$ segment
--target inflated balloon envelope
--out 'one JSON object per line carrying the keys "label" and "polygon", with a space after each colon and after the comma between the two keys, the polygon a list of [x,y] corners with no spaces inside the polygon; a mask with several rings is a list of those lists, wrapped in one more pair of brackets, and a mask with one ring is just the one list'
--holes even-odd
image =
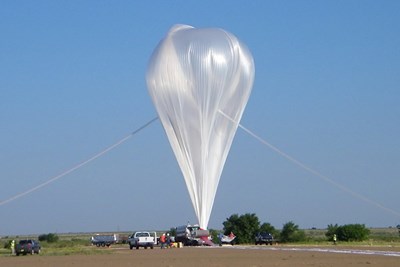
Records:
{"label": "inflated balloon envelope", "polygon": [[187,25],[174,25],[153,51],[148,67],[146,77],[148,89],[184,177],[200,227],[207,228],[219,181],[228,153],[253,85],[255,68],[253,58],[247,47],[232,34],[220,28],[203,28],[197,29]]}

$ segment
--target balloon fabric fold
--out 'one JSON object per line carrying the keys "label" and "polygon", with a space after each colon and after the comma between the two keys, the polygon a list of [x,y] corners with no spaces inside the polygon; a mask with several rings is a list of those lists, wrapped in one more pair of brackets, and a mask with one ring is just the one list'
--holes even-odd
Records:
{"label": "balloon fabric fold", "polygon": [[187,25],[174,25],[154,50],[150,59],[146,75],[147,87],[183,175],[200,227],[207,229],[219,181],[236,131],[252,89],[255,69],[253,58],[247,47],[232,34],[222,29],[216,28],[201,28],[197,29]]}

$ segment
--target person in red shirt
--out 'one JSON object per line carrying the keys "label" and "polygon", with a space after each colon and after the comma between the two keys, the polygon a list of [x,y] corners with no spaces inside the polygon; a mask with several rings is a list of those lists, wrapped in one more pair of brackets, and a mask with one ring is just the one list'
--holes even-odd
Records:
{"label": "person in red shirt", "polygon": [[161,248],[162,249],[164,249],[166,241],[166,238],[165,233],[163,233],[160,238]]}

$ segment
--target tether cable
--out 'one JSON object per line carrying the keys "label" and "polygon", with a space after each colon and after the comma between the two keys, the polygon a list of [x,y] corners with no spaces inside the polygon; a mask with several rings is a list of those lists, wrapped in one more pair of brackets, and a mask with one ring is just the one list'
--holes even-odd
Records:
{"label": "tether cable", "polygon": [[53,177],[46,181],[32,188],[21,193],[15,195],[7,199],[0,202],[0,206],[18,199],[40,189],[48,185],[73,172],[105,154],[110,151],[122,144],[139,132],[144,129],[158,119],[158,117],[154,118],[126,136],[119,140],[115,143],[109,146],[93,156],[86,160],[65,171],[58,175]]}

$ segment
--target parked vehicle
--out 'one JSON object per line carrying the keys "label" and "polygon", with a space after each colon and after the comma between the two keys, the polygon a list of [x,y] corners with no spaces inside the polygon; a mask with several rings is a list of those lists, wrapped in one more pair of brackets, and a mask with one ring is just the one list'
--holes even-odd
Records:
{"label": "parked vehicle", "polygon": [[261,244],[260,245],[264,244],[268,245],[273,245],[274,241],[273,235],[269,233],[263,232],[262,233],[258,233],[255,238],[255,245]]}
{"label": "parked vehicle", "polygon": [[210,235],[208,230],[204,230],[199,227],[199,225],[182,225],[184,226],[180,226],[176,227],[176,232],[175,241],[177,242],[181,242],[186,246],[192,246],[207,245],[211,242],[209,242],[209,237]]}
{"label": "parked vehicle", "polygon": [[21,254],[25,255],[28,254],[39,254],[41,251],[41,246],[39,242],[38,241],[29,239],[30,240],[20,240],[18,244],[16,244],[15,248],[15,252],[18,257]]}
{"label": "parked vehicle", "polygon": [[146,231],[142,231],[140,232],[136,232],[133,234],[128,238],[128,243],[131,250],[134,246],[137,249],[139,249],[139,247],[144,247],[146,250],[149,246],[152,250],[153,249],[155,244],[157,244],[157,238],[155,232],[152,237],[151,233]]}
{"label": "parked vehicle", "polygon": [[114,234],[109,234],[111,235],[96,235],[91,237],[91,242],[92,244],[97,246],[98,247],[105,247],[105,246],[109,247],[110,245],[118,243],[118,235]]}

